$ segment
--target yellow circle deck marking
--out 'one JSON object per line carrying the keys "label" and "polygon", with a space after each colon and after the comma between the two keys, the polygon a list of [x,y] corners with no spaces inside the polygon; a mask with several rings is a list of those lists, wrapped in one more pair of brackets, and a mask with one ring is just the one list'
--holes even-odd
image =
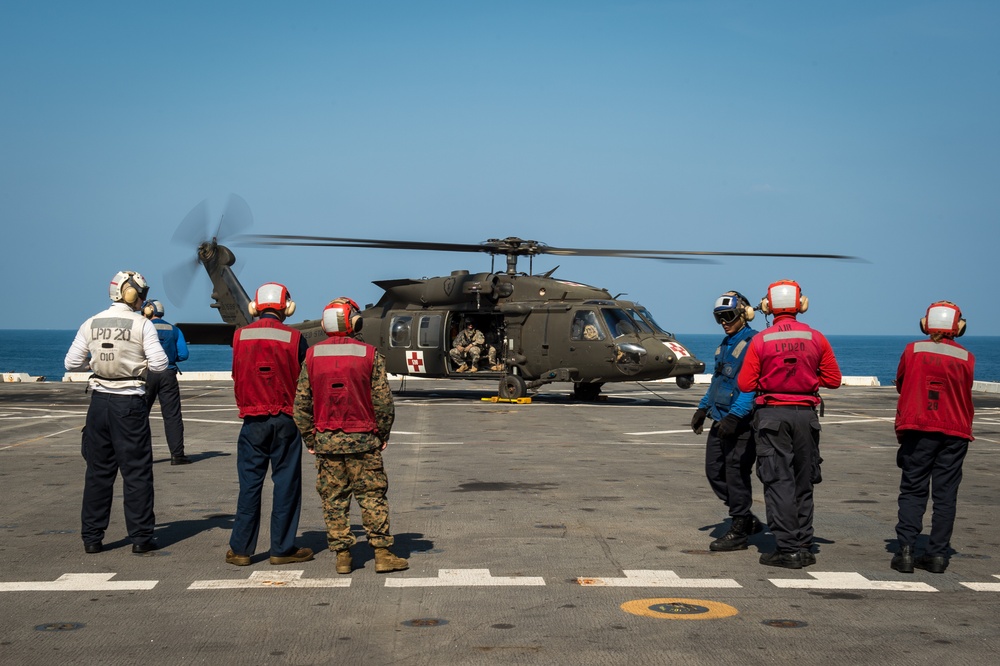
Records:
{"label": "yellow circle deck marking", "polygon": [[[623,611],[640,616],[666,619],[687,620],[701,620],[718,619],[738,614],[738,610],[731,606],[717,602],[703,600],[679,598],[652,598],[629,601],[624,603],[620,607]],[[672,612],[668,609],[672,606],[676,608],[678,612]],[[698,613],[699,608],[704,610]]]}

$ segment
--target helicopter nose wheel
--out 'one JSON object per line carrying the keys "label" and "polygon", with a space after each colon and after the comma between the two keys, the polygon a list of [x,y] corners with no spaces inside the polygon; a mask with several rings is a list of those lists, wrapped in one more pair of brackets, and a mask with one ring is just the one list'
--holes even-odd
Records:
{"label": "helicopter nose wheel", "polygon": [[511,374],[504,377],[501,381],[499,387],[499,394],[501,398],[511,400],[525,397],[527,393],[526,383],[520,376]]}

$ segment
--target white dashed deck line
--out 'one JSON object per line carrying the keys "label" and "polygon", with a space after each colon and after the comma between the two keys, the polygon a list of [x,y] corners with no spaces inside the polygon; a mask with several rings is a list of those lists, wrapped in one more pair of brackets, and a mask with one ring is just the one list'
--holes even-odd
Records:
{"label": "white dashed deck line", "polygon": [[350,578],[302,579],[305,570],[291,570],[278,572],[254,572],[245,580],[205,580],[193,582],[187,589],[192,590],[248,589],[287,588],[345,588],[350,586],[351,582]]}
{"label": "white dashed deck line", "polygon": [[699,579],[695,578],[687,579],[680,578],[671,570],[623,570],[624,578],[584,577],[577,578],[577,582],[583,586],[632,587],[664,587],[687,588],[738,588],[743,587],[733,579]]}
{"label": "white dashed deck line", "polygon": [[385,587],[399,588],[408,587],[451,587],[474,586],[545,586],[543,577],[493,577],[487,569],[440,569],[437,578],[387,578]]}
{"label": "white dashed deck line", "polygon": [[158,581],[151,580],[129,581],[110,581],[116,573],[67,573],[52,581],[0,582],[0,592],[21,591],[109,591],[132,590],[149,590],[156,586]]}
{"label": "white dashed deck line", "polygon": [[[960,582],[961,585],[975,591],[988,592],[1000,592],[1000,583],[987,582],[987,583],[964,582]],[[992,577],[1000,579],[1000,575],[995,575]]]}
{"label": "white dashed deck line", "polygon": [[802,579],[768,579],[776,586],[782,588],[810,589],[845,590],[872,590],[895,591],[931,592],[937,592],[937,589],[925,583],[919,582],[887,581],[872,581],[857,573],[851,572],[808,572],[814,580]]}

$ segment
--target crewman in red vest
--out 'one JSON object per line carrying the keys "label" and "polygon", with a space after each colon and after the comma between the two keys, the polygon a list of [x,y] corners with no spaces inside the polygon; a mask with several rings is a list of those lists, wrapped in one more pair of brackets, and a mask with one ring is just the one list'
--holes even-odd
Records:
{"label": "crewman in red vest", "polygon": [[808,301],[795,281],[782,280],[771,284],[760,306],[761,312],[775,315],[774,324],[752,338],[738,377],[738,388],[744,392],[756,392],[753,425],[757,450],[757,475],[763,483],[768,524],[776,540],[777,551],[760,555],[760,563],[769,566],[796,569],[816,563],[813,551],[813,485],[821,481],[819,445],[820,426],[815,407],[820,404],[819,387],[838,389],[842,376],[833,351],[824,335],[795,318],[808,309]]}
{"label": "crewman in red vest", "polygon": [[236,401],[243,424],[238,440],[237,463],[240,491],[226,562],[238,566],[250,565],[257,543],[261,514],[261,492],[269,465],[273,487],[270,533],[270,564],[275,565],[303,562],[313,559],[312,549],[297,547],[294,542],[301,508],[301,438],[292,417],[296,380],[308,346],[298,330],[285,325],[283,321],[294,312],[295,306],[286,287],[277,283],[266,283],[259,288],[249,306],[250,316],[259,316],[258,320],[236,331],[233,342],[233,376]]}
{"label": "crewman in red vest", "polygon": [[[958,306],[948,301],[932,303],[920,323],[921,330],[930,339],[909,343],[900,358],[895,384],[899,395],[895,424],[896,434],[900,447],[897,453],[897,466],[901,468],[901,475],[896,532],[900,550],[891,560],[891,568],[903,573],[912,573],[915,566],[933,573],[942,573],[947,569],[963,463],[971,440],[974,411],[972,397],[975,357],[953,339],[965,333],[966,323]],[[928,545],[923,555],[915,557],[914,547],[920,533],[931,485],[933,502],[931,526]]]}
{"label": "crewman in red vest", "polygon": [[336,570],[339,575],[352,572],[351,548],[356,541],[351,529],[349,513],[352,492],[361,506],[363,526],[374,552],[376,574],[408,569],[408,561],[389,552],[394,540],[390,532],[389,509],[386,495],[388,484],[381,452],[387,447],[394,418],[394,403],[386,375],[385,358],[372,347],[351,337],[362,323],[357,303],[342,296],[330,303],[323,311],[322,326],[329,338],[309,349],[299,377],[294,404],[294,417],[308,451],[316,456],[317,490],[322,499],[330,549],[337,553]]}

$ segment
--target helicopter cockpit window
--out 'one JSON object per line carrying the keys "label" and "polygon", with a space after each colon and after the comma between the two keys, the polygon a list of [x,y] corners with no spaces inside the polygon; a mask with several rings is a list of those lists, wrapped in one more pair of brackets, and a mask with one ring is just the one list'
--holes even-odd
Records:
{"label": "helicopter cockpit window", "polygon": [[645,321],[651,325],[654,331],[668,336],[673,337],[672,333],[669,332],[662,328],[654,319],[648,309],[641,307],[637,311]]}
{"label": "helicopter cockpit window", "polygon": [[580,340],[593,341],[603,340],[606,336],[599,323],[597,317],[594,311],[586,310],[588,311],[577,311],[574,317],[571,329],[571,340],[580,341]]}
{"label": "helicopter cockpit window", "polygon": [[629,308],[628,312],[637,328],[641,333],[653,333],[652,327],[640,317],[639,313],[635,310]]}
{"label": "helicopter cockpit window", "polygon": [[411,335],[411,316],[397,316],[392,319],[390,329],[391,333],[390,338],[390,347],[409,347]]}
{"label": "helicopter cockpit window", "polygon": [[620,308],[604,308],[602,312],[603,317],[609,329],[615,338],[628,334],[634,334],[639,330],[628,314]]}
{"label": "helicopter cockpit window", "polygon": [[441,315],[431,315],[429,316],[421,316],[419,320],[418,337],[418,346],[422,348],[436,348],[440,346],[442,325],[442,319]]}

